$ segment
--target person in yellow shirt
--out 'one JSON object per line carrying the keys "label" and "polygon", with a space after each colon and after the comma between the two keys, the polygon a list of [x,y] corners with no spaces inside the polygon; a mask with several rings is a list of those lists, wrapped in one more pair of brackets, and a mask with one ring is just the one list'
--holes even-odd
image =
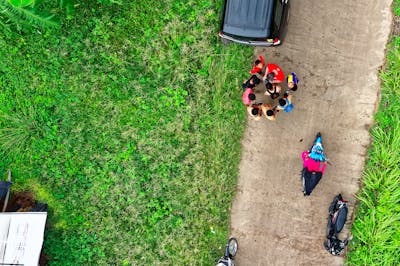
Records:
{"label": "person in yellow shirt", "polygon": [[287,76],[287,86],[288,84],[289,91],[293,91],[293,92],[297,90],[297,85],[299,81],[295,72],[293,72]]}

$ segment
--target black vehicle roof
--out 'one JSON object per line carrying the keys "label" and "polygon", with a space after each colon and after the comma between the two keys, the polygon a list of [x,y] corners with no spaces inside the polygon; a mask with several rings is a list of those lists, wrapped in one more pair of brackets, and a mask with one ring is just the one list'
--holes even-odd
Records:
{"label": "black vehicle roof", "polygon": [[226,0],[225,15],[224,17],[223,32],[239,36],[258,38],[266,37],[270,35],[270,26],[273,15],[273,8],[274,0]]}

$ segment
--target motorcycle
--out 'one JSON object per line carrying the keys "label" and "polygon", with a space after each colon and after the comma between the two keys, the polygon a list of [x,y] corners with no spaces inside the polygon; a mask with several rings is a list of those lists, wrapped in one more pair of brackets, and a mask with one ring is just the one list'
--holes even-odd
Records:
{"label": "motorcycle", "polygon": [[325,249],[333,255],[339,255],[343,254],[345,248],[348,243],[348,239],[341,241],[338,237],[338,233],[340,233],[343,228],[347,218],[348,209],[347,205],[347,201],[343,200],[342,194],[338,194],[334,199],[331,204],[329,208],[329,213],[327,226],[326,231],[326,235],[327,239],[324,243]]}
{"label": "motorcycle", "polygon": [[225,249],[224,256],[219,259],[216,265],[217,266],[234,266],[234,258],[237,252],[238,248],[238,243],[236,239],[237,238],[230,238],[227,243],[225,247]]}

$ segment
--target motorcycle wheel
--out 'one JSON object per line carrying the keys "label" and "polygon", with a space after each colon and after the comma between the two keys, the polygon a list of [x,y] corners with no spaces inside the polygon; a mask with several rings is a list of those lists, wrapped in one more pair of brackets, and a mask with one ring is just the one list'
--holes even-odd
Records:
{"label": "motorcycle wheel", "polygon": [[232,258],[233,257],[236,255],[238,248],[238,243],[236,239],[237,238],[230,238],[228,241],[228,248],[229,254]]}

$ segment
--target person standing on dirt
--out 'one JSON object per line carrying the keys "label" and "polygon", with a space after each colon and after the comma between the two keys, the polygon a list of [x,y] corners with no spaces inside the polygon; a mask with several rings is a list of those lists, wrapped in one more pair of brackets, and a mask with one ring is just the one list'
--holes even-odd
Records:
{"label": "person standing on dirt", "polygon": [[293,107],[292,100],[292,95],[287,93],[285,93],[283,98],[279,99],[279,104],[277,105],[277,109],[280,110],[284,110],[286,112],[291,112],[294,106]]}
{"label": "person standing on dirt", "polygon": [[255,101],[256,97],[256,95],[254,93],[253,89],[249,88],[248,88],[243,92],[242,99],[244,105],[248,106]]}
{"label": "person standing on dirt", "polygon": [[267,64],[264,75],[263,79],[266,83],[268,81],[272,83],[280,83],[284,81],[284,73],[283,71],[278,65],[274,64]]}
{"label": "person standing on dirt", "polygon": [[263,75],[265,74],[265,62],[263,56],[259,55],[258,59],[256,60],[255,61],[252,70],[251,69],[250,74],[254,75],[258,74],[262,76]]}
{"label": "person standing on dirt", "polygon": [[[268,80],[273,83],[280,83],[284,81],[284,73],[283,71],[278,65],[274,64],[265,64],[265,60],[264,60],[263,56],[259,55],[258,59],[254,62],[253,68],[250,72],[250,74],[255,75],[261,79],[265,81]],[[268,77],[266,76],[270,74]]]}
{"label": "person standing on dirt", "polygon": [[263,94],[267,96],[269,95],[271,98],[273,100],[279,97],[281,90],[281,86],[276,84],[270,83],[272,82],[267,82],[266,84],[265,82],[266,92]]}
{"label": "person standing on dirt", "polygon": [[262,107],[262,111],[265,116],[268,120],[275,121],[277,116],[277,112],[276,107],[272,107],[272,105],[270,104],[263,104]]}
{"label": "person standing on dirt", "polygon": [[293,72],[292,73],[288,75],[286,81],[287,79],[287,84],[290,92],[291,91],[293,92],[297,90],[298,79],[296,74],[297,73]]}
{"label": "person standing on dirt", "polygon": [[250,115],[254,120],[259,121],[261,119],[262,113],[262,104],[260,103],[256,103],[258,104],[252,104],[252,105],[247,107],[247,110]]}
{"label": "person standing on dirt", "polygon": [[243,90],[247,89],[245,88],[250,88],[252,89],[260,83],[261,81],[256,75],[252,75],[249,79],[244,81],[242,85]]}

